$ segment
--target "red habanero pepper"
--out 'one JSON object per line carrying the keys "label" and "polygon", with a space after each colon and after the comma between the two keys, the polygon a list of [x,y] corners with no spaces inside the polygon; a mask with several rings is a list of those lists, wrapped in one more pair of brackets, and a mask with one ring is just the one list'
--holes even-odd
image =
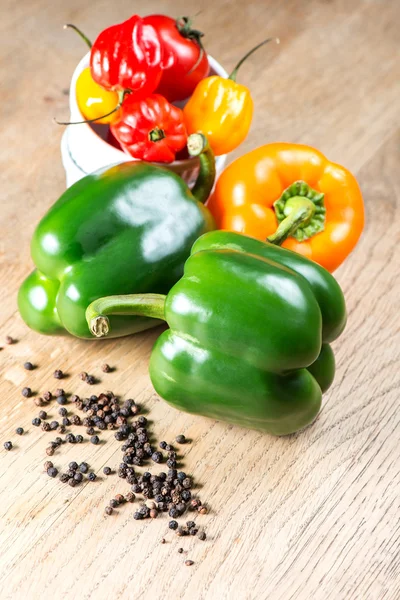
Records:
{"label": "red habanero pepper", "polygon": [[143,18],[134,15],[124,22],[110,27],[102,31],[92,45],[90,60],[91,73],[93,80],[107,90],[120,91],[129,90],[135,92],[139,91],[144,96],[153,92],[159,84],[164,66],[162,62],[165,58],[163,48],[158,33],[152,25],[144,23]]}
{"label": "red habanero pepper", "polygon": [[181,109],[169,103],[162,95],[153,94],[145,98],[138,98],[133,95],[129,95],[125,98],[120,111],[120,118],[110,126],[112,133],[125,151],[135,158],[142,160],[153,162],[169,163],[174,161],[176,153],[186,145],[187,139],[187,134]]}

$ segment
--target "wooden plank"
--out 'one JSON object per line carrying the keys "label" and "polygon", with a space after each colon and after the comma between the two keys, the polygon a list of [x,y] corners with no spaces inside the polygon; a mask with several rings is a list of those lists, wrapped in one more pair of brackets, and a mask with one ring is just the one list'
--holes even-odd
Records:
{"label": "wooden plank", "polygon": [[[207,34],[209,51],[227,66],[265,35],[280,35],[281,47],[269,47],[243,69],[242,80],[255,92],[255,120],[250,136],[236,155],[259,144],[278,139],[311,143],[358,173],[367,204],[367,228],[357,249],[337,274],[349,304],[349,324],[343,337],[335,345],[339,373],[316,423],[303,433],[279,439],[178,413],[157,398],[147,376],[147,362],[158,331],[98,344],[71,339],[42,338],[27,330],[16,312],[15,295],[19,284],[30,269],[29,240],[36,222],[64,187],[63,171],[57,156],[61,130],[51,123],[52,115],[67,115],[67,98],[62,92],[82,51],[81,43],[59,28],[63,21],[75,21],[93,37],[99,29],[130,14],[133,6],[125,0],[116,7],[102,0],[94,6],[37,0],[24,6],[6,2],[0,33],[3,60],[0,71],[7,117],[2,128],[4,144],[0,151],[3,237],[0,241],[0,335],[12,334],[20,341],[0,351],[0,441],[13,438],[16,450],[0,453],[0,586],[2,598],[113,598],[233,598],[394,599],[400,595],[399,560],[399,417],[398,404],[400,339],[396,301],[400,292],[398,277],[399,161],[398,105],[399,100],[397,2],[261,2],[202,3],[196,22]],[[166,517],[142,523],[134,522],[130,505],[108,518],[103,515],[104,506],[114,493],[127,491],[127,484],[115,476],[72,490],[43,474],[46,441],[54,437],[29,425],[38,409],[19,392],[25,384],[38,391],[59,387],[51,375],[56,367],[70,374],[61,387],[83,394],[110,388],[123,397],[136,397],[148,411],[156,438],[169,440],[182,431],[195,442],[183,447],[185,469],[202,485],[198,492],[213,510],[197,520],[206,528],[208,540],[180,539],[168,531]],[[64,447],[53,459],[60,467],[77,458],[87,460],[98,473],[106,465],[117,466],[121,455],[119,445],[108,431],[106,444]],[[199,8],[198,2],[147,2],[146,11],[193,15]],[[78,372],[83,369],[100,376],[101,384],[92,389],[78,379]],[[118,368],[111,374],[101,374],[100,365],[106,361]],[[29,373],[21,366],[26,359],[37,362],[39,368]],[[28,432],[19,439],[13,432],[21,424]],[[183,566],[186,557],[196,561],[191,568]],[[177,554],[180,544],[188,553]]]}

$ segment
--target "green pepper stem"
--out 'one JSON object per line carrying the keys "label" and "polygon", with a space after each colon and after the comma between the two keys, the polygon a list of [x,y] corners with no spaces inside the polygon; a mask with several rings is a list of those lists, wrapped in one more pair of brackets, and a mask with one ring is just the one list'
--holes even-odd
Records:
{"label": "green pepper stem", "polygon": [[208,198],[212,190],[214,183],[216,174],[215,161],[214,155],[206,137],[200,133],[193,133],[188,138],[187,145],[188,151],[191,157],[195,157],[199,156],[200,164],[200,168],[198,177],[194,186],[192,189],[192,193],[196,200],[204,204]]}
{"label": "green pepper stem", "polygon": [[277,229],[276,232],[267,238],[268,242],[276,245],[280,245],[289,237],[293,235],[300,225],[308,223],[314,215],[316,208],[314,202],[302,196],[294,196],[287,201],[285,207],[285,211],[286,218],[282,220]]}
{"label": "green pepper stem", "polygon": [[243,57],[240,60],[235,67],[231,73],[228,78],[231,80],[236,81],[237,74],[239,69],[244,62],[255,52],[261,47],[268,43],[272,41],[275,41],[278,45],[280,42],[279,38],[268,38],[253,48]]}
{"label": "green pepper stem", "polygon": [[56,124],[61,125],[67,126],[72,125],[87,124],[91,123],[96,122],[106,117],[107,117],[116,112],[121,108],[126,95],[130,94],[131,92],[130,90],[118,91],[119,101],[115,108],[109,112],[93,119],[84,120],[76,122],[63,122],[59,121],[55,118],[53,119]]}
{"label": "green pepper stem", "polygon": [[90,50],[92,47],[92,43],[86,35],[77,27],[73,24],[68,23],[64,25],[64,29],[70,28],[77,32],[78,34],[88,46]]}
{"label": "green pepper stem", "polygon": [[107,315],[134,315],[152,318],[156,319],[165,320],[164,312],[164,308],[166,296],[161,294],[132,294],[128,295],[117,295],[100,298],[92,302],[86,309],[86,319],[89,326],[90,330],[95,337],[103,337],[107,336],[110,330],[110,324]]}

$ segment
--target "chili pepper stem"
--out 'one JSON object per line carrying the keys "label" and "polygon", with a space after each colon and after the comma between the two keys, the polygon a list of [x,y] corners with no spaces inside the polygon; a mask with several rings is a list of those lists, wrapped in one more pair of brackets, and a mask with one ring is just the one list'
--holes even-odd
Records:
{"label": "chili pepper stem", "polygon": [[148,294],[144,295],[138,294],[132,294],[130,295],[120,295],[110,296],[98,299],[91,303],[86,310],[86,319],[89,326],[90,330],[95,337],[103,337],[107,336],[110,330],[110,323],[107,315],[135,315],[157,319],[165,320],[164,311],[165,300],[166,296],[161,294]]}
{"label": "chili pepper stem", "polygon": [[86,35],[77,27],[74,24],[66,23],[63,28],[66,29],[70,28],[77,32],[78,34],[88,46],[90,50],[92,47],[92,43]]}
{"label": "chili pepper stem", "polygon": [[286,217],[279,225],[275,233],[268,237],[267,239],[271,244],[280,245],[289,237],[293,235],[300,225],[304,225],[310,221],[314,214],[316,209],[314,203],[310,200],[301,196],[294,196],[285,204],[285,211]]}
{"label": "chili pepper stem", "polygon": [[214,155],[206,137],[200,133],[193,133],[188,138],[187,145],[188,151],[191,157],[195,157],[199,156],[200,164],[200,168],[198,177],[192,191],[193,196],[200,202],[204,204],[208,198],[212,190],[214,184],[216,173]]}
{"label": "chili pepper stem", "polygon": [[100,116],[93,119],[84,120],[76,122],[63,122],[59,121],[55,118],[53,119],[56,124],[66,126],[70,125],[87,124],[91,123],[96,122],[107,117],[116,112],[120,109],[122,105],[126,95],[130,94],[131,90],[118,91],[119,102],[116,107],[111,111],[105,114]]}
{"label": "chili pepper stem", "polygon": [[260,43],[249,51],[244,57],[242,57],[235,67],[231,73],[228,78],[229,79],[233,81],[236,81],[237,74],[239,69],[244,62],[255,52],[261,47],[274,40],[277,44],[281,43],[279,38],[267,38],[267,39]]}

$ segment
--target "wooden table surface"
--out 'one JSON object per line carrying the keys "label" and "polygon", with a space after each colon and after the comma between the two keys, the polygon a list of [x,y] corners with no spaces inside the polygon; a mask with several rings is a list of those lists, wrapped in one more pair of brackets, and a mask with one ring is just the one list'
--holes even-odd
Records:
{"label": "wooden table surface", "polygon": [[[280,439],[176,412],[156,397],[147,374],[148,359],[157,331],[103,343],[41,337],[27,329],[16,311],[16,291],[32,267],[28,244],[36,223],[66,186],[58,148],[63,130],[52,123],[52,116],[68,117],[66,89],[75,65],[86,50],[71,31],[62,31],[63,22],[76,22],[92,39],[103,27],[128,17],[136,4],[128,1],[84,3],[79,0],[33,0],[25,2],[2,0],[0,81],[2,102],[0,283],[1,339],[12,334],[19,342],[0,351],[1,379],[0,408],[0,599],[128,598],[182,599],[394,599],[400,597],[399,554],[399,395],[400,391],[399,266],[400,177],[398,7],[396,0],[213,1],[147,1],[146,13],[197,14],[196,25],[206,32],[207,50],[229,68],[253,44],[270,35],[281,37],[280,47],[267,46],[243,68],[240,79],[252,89],[256,106],[252,131],[239,153],[276,140],[310,143],[349,168],[357,175],[366,201],[367,226],[355,253],[336,274],[345,291],[349,314],[348,328],[335,346],[338,367],[335,384],[325,396],[320,418],[303,433]],[[113,494],[129,489],[116,475],[73,489],[49,478],[42,470],[49,434],[33,428],[30,421],[38,412],[31,399],[22,398],[21,388],[26,385],[39,392],[58,387],[51,374],[58,367],[70,375],[62,383],[67,391],[85,394],[89,388],[77,378],[83,368],[103,380],[95,391],[109,390],[138,400],[152,419],[155,437],[169,441],[182,431],[194,441],[183,448],[184,469],[202,484],[199,493],[212,510],[197,520],[207,531],[207,541],[179,537],[168,531],[166,515],[152,521],[133,521],[133,505],[125,505],[110,517],[104,516],[104,507]],[[64,447],[54,458],[60,468],[75,459],[86,459],[99,474],[105,465],[116,466],[120,460],[120,446],[107,431],[107,444]],[[99,366],[106,361],[117,369],[103,376]],[[22,366],[29,359],[39,366],[29,373]],[[1,449],[8,438],[15,444],[11,453]],[[27,434],[17,437],[15,427],[24,426]],[[188,557],[195,562],[190,568],[183,564]]]}

